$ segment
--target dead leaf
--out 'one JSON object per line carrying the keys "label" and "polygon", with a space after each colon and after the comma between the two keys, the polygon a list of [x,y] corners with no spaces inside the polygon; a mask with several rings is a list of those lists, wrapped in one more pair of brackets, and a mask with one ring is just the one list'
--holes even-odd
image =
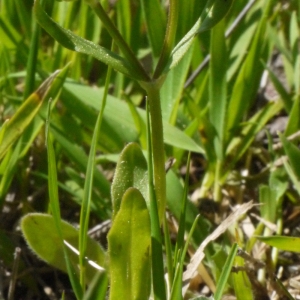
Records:
{"label": "dead leaf", "polygon": [[249,202],[242,205],[231,214],[215,229],[213,233],[206,237],[206,238],[199,247],[196,252],[191,259],[190,263],[188,265],[186,270],[183,275],[183,295],[185,294],[189,286],[190,281],[196,272],[198,267],[202,261],[205,255],[204,252],[205,247],[212,241],[216,239],[223,233],[242,215],[252,208],[254,205],[252,201]]}

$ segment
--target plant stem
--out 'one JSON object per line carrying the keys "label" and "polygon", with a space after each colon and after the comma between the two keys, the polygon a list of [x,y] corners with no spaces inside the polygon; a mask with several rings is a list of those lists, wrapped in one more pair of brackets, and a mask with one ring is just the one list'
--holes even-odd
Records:
{"label": "plant stem", "polygon": [[148,75],[140,63],[137,59],[135,55],[130,48],[114,24],[109,17],[100,3],[100,2],[93,0],[85,0],[85,1],[95,12],[102,22],[104,26],[107,30],[113,39],[115,43],[120,49],[123,54],[128,61],[129,63],[141,77],[143,81],[149,81],[150,79]]}
{"label": "plant stem", "polygon": [[149,187],[150,212],[151,226],[151,247],[152,269],[152,280],[153,286],[154,300],[166,300],[166,293],[164,281],[164,268],[163,257],[162,240],[160,224],[158,210],[157,195],[153,181],[154,177],[153,172],[154,174],[153,153],[153,141],[151,135],[150,108],[149,101],[147,101],[147,139],[148,143],[147,147],[148,151],[148,165]]}
{"label": "plant stem", "polygon": [[149,83],[140,83],[142,87],[146,90],[149,104],[150,115],[151,125],[151,133],[153,152],[154,174],[154,182],[158,209],[160,224],[162,224],[163,216],[165,212],[166,200],[166,185],[165,162],[164,144],[163,137],[163,126],[161,110],[160,97],[160,84],[157,82],[153,82]]}

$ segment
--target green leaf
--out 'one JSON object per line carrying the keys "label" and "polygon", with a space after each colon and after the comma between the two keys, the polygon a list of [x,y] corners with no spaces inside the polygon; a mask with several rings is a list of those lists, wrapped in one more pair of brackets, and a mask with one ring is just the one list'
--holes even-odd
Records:
{"label": "green leaf", "polygon": [[42,105],[44,99],[48,96],[51,91],[51,87],[53,82],[59,73],[57,70],[55,73],[54,73],[40,85],[40,87],[25,100],[13,116],[2,128],[0,134],[2,139],[0,147],[0,160],[4,156],[7,151],[12,145],[22,134],[26,128],[37,114]]}
{"label": "green leaf", "polygon": [[281,135],[281,141],[283,145],[285,152],[286,153],[288,157],[293,170],[299,181],[300,177],[300,171],[299,166],[300,156],[300,152],[299,148],[292,143],[293,142],[288,141],[285,137]]}
{"label": "green leaf", "polygon": [[209,89],[209,100],[210,106],[209,110],[210,120],[215,130],[215,135],[211,137],[217,157],[221,162],[224,157],[224,132],[226,116],[227,100],[227,80],[226,76],[227,66],[227,51],[225,43],[225,22],[221,22],[212,29],[210,54],[211,56],[210,66]]}
{"label": "green leaf", "polygon": [[208,0],[206,5],[200,17],[196,22],[191,29],[182,39],[175,47],[172,52],[168,63],[164,71],[166,73],[175,66],[176,66],[191,46],[194,38],[196,34],[203,32],[210,29],[214,26],[226,15],[230,8],[234,0]]}
{"label": "green leaf", "polygon": [[111,67],[108,67],[106,78],[105,87],[105,92],[103,93],[103,97],[101,106],[95,126],[92,139],[88,161],[87,166],[85,183],[84,184],[84,193],[81,207],[80,218],[80,229],[79,233],[80,235],[79,239],[80,261],[80,277],[81,285],[85,287],[85,266],[86,264],[85,259],[87,248],[87,235],[89,223],[91,206],[93,193],[93,182],[94,177],[96,161],[96,153],[98,138],[101,130],[101,126],[103,118],[103,113],[105,108],[111,74]]}
{"label": "green leaf", "polygon": [[236,255],[238,249],[238,245],[235,243],[232,247],[224,265],[217,285],[215,295],[214,294],[215,300],[220,300],[222,296],[223,292],[224,289],[230,274]]}
{"label": "green leaf", "polygon": [[273,247],[275,247],[281,250],[286,251],[296,252],[300,252],[300,238],[296,237],[284,236],[274,236],[266,237],[258,236],[257,238],[267,244]]}
{"label": "green leaf", "polygon": [[285,136],[288,136],[296,132],[300,129],[300,122],[299,118],[300,110],[300,98],[296,98],[293,103],[292,106],[291,110],[289,112],[289,116],[288,123],[285,130]]}
{"label": "green leaf", "polygon": [[283,101],[285,109],[287,113],[290,113],[291,110],[293,105],[292,99],[288,92],[287,92],[285,88],[278,78],[276,74],[274,73],[270,67],[265,64],[264,65],[265,69],[268,71],[269,77],[270,79],[280,96],[282,101]]}
{"label": "green leaf", "polygon": [[[56,232],[59,238],[56,245],[59,248],[63,250],[65,260],[66,268],[68,273],[72,288],[73,289],[77,299],[81,299],[83,294],[83,289],[79,281],[74,265],[72,265],[70,257],[69,257],[66,245],[64,245],[64,236],[62,228],[60,208],[58,194],[57,178],[57,174],[55,154],[52,141],[52,136],[49,136],[49,129],[47,124],[46,129],[46,141],[47,145],[48,167],[48,176],[49,174],[48,189],[50,202],[50,206],[51,212],[53,216],[53,222],[56,228]],[[49,101],[48,104],[47,122],[50,122],[50,113],[51,101]]]}
{"label": "green leaf", "polygon": [[[67,272],[63,249],[60,245],[60,238],[55,225],[53,217],[50,215],[38,213],[32,213],[34,214],[29,214],[24,217],[21,222],[21,228],[27,242],[31,249],[43,260],[55,267],[65,272]],[[105,262],[105,252],[95,240],[88,238],[87,245],[87,258],[99,266],[104,266]],[[65,221],[61,221],[61,227],[64,239],[68,243],[78,250],[79,231]],[[68,248],[68,256],[75,270],[79,271],[78,267],[79,261],[78,255],[76,254]],[[87,266],[87,278],[89,283],[99,271],[99,270],[89,264]]]}
{"label": "green leaf", "polygon": [[45,12],[41,6],[40,0],[36,0],[34,6],[34,10],[38,23],[57,41],[66,48],[74,51],[89,55],[112,67],[114,69],[132,78],[139,80],[144,80],[144,77],[141,77],[140,73],[136,73],[134,68],[123,58],[115,53],[90,41],[76,35],[70,31],[63,28],[51,19]]}
{"label": "green leaf", "polygon": [[158,57],[162,49],[165,34],[166,24],[166,17],[163,10],[162,6],[159,0],[154,0],[150,1],[146,0],[141,0],[143,12],[145,17],[148,34],[154,57]]}
{"label": "green leaf", "polygon": [[234,84],[231,97],[228,106],[228,111],[231,116],[227,119],[226,130],[228,133],[228,140],[231,141],[231,138],[235,133],[240,122],[254,99],[258,89],[263,69],[260,59],[266,60],[269,40],[266,37],[266,33],[267,19],[272,6],[272,0],[268,0],[264,7],[263,15],[258,23],[256,31],[245,61],[241,67]]}
{"label": "green leaf", "polygon": [[270,222],[275,223],[276,223],[276,215],[277,207],[276,190],[269,187],[270,186],[264,185],[260,185],[259,190],[259,200],[262,205],[261,204],[260,211],[261,217]]}
{"label": "green leaf", "polygon": [[86,292],[84,295],[84,296],[83,300],[103,300],[107,299],[106,295],[109,281],[108,283],[108,277],[106,273],[98,273],[93,279],[91,283],[90,283]]}
{"label": "green leaf", "polygon": [[189,70],[193,52],[193,46],[190,49],[176,67],[171,70],[166,78],[160,91],[161,101],[162,116],[164,121],[168,122],[172,124],[176,124],[177,116],[178,111],[181,99],[185,81]]}
{"label": "green leaf", "polygon": [[108,243],[110,267],[110,300],[123,299],[125,294],[127,299],[148,299],[150,294],[150,284],[151,280],[150,263],[150,247],[151,243],[150,228],[150,219],[148,210],[144,199],[141,193],[136,188],[129,188],[124,195],[122,201],[120,209],[114,220],[113,225],[108,235]]}
{"label": "green leaf", "polygon": [[[248,148],[255,138],[256,134],[261,130],[262,130],[266,123],[273,117],[282,109],[283,105],[279,100],[274,102],[270,102],[266,105],[253,116],[247,123],[241,131],[241,136],[236,138],[231,139],[231,141],[226,150],[226,155],[233,155],[233,160],[231,166],[235,164],[242,156]],[[230,169],[231,167],[227,168]]]}
{"label": "green leaf", "polygon": [[[102,134],[106,139],[117,140],[116,144],[121,147],[126,143],[137,140],[138,135],[132,115],[128,106],[125,102],[109,95],[108,97],[104,114]],[[103,89],[98,89],[72,82],[68,82],[63,86],[67,89],[68,93],[62,95],[63,97],[63,101],[72,112],[76,111],[76,113],[82,120],[84,124],[90,124],[93,116],[89,110],[85,107],[83,107],[82,103],[98,110],[101,104],[99,102],[102,97]],[[163,123],[164,131],[164,142],[169,145],[192,152],[203,153],[202,148],[192,139],[182,131],[166,122]],[[140,115],[143,121],[146,123],[146,114],[144,110],[137,108],[137,111]],[[106,147],[107,152],[112,147]],[[111,146],[110,142],[107,146]]]}
{"label": "green leaf", "polygon": [[[69,140],[66,138],[55,129],[51,127],[51,132],[53,135],[55,139],[62,147],[70,159],[74,161],[82,172],[85,172],[88,161],[88,157],[84,151],[83,148],[78,145],[73,143]],[[110,184],[106,177],[96,168],[94,174],[94,176],[95,184],[99,186],[101,192],[101,196],[104,197],[109,197],[110,193]]]}
{"label": "green leaf", "polygon": [[[249,300],[253,300],[253,298],[251,284],[247,275],[245,271],[241,271],[243,272],[232,273],[231,275],[233,288],[237,299]],[[237,256],[235,260],[235,267],[244,267],[244,259],[240,257]]]}
{"label": "green leaf", "polygon": [[120,156],[116,169],[114,178],[111,189],[113,209],[113,216],[116,216],[120,208],[122,199],[126,191],[129,187],[134,187],[140,191],[145,199],[148,199],[148,187],[147,180],[148,176],[147,167],[147,163],[145,158],[138,144],[134,143],[130,143],[125,147]]}

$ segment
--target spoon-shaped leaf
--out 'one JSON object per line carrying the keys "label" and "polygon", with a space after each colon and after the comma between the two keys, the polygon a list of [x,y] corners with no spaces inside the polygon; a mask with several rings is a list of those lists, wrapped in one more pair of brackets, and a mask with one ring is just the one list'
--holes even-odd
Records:
{"label": "spoon-shaped leaf", "polygon": [[125,298],[134,300],[143,299],[149,299],[150,291],[151,274],[150,261],[150,247],[151,243],[150,228],[150,216],[144,199],[141,193],[136,188],[129,188],[124,195],[120,209],[114,220],[113,225],[108,235],[110,271],[111,282],[110,283],[110,299],[112,300]]}
{"label": "spoon-shaped leaf", "polygon": [[[55,267],[65,272],[67,272],[63,250],[61,243],[61,240],[56,228],[53,217],[50,215],[38,213],[32,213],[34,214],[29,214],[24,217],[21,222],[21,229],[30,248],[43,260]],[[94,275],[98,272],[99,268],[92,267],[93,264],[103,266],[105,261],[105,252],[96,241],[88,237],[87,246],[87,256],[89,264],[87,264],[87,278],[89,282],[93,279]],[[64,239],[67,243],[77,249],[78,249],[78,244],[79,234],[78,230],[68,223],[64,221],[61,221],[61,227]],[[70,261],[73,265],[75,270],[78,270],[79,259],[77,254],[70,250],[69,246],[68,248]]]}
{"label": "spoon-shaped leaf", "polygon": [[113,216],[115,217],[119,210],[123,196],[128,188],[133,187],[137,188],[142,194],[145,199],[147,198],[148,189],[147,178],[147,163],[143,154],[138,144],[134,143],[129,143],[124,149],[120,155],[111,189],[113,206]]}

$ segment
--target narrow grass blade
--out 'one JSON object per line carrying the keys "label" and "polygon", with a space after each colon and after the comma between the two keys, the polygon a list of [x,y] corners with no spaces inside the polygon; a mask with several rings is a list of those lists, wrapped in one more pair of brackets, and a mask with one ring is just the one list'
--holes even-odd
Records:
{"label": "narrow grass blade", "polygon": [[299,166],[300,156],[300,152],[299,148],[289,141],[285,137],[281,135],[281,141],[283,145],[285,152],[286,153],[288,157],[293,170],[299,181],[300,177],[300,171]]}
{"label": "narrow grass blade", "polygon": [[11,186],[11,183],[13,179],[15,173],[17,169],[17,164],[22,147],[22,145],[21,140],[19,140],[14,150],[8,151],[5,156],[0,165],[0,173],[1,177],[0,186],[0,208],[4,204],[5,198]]}
{"label": "narrow grass blade", "polygon": [[300,112],[300,98],[296,98],[293,102],[291,109],[289,112],[289,117],[287,125],[285,131],[285,136],[289,136],[300,130],[300,122],[299,118]]}
{"label": "narrow grass blade", "polygon": [[178,262],[175,268],[174,281],[172,282],[170,300],[173,300],[182,299],[185,292],[182,288],[183,284],[182,276],[183,274],[184,260],[185,259],[189,244],[192,237],[197,226],[199,219],[200,215],[196,215],[198,216],[195,218],[188,236],[183,249],[178,252]]}
{"label": "narrow grass blade", "polygon": [[[209,101],[210,105],[209,112],[210,121],[215,129],[215,133],[214,137],[210,137],[212,141],[218,159],[222,161],[224,157],[224,134],[227,104],[227,80],[226,76],[227,68],[227,51],[225,43],[225,23],[222,21],[212,28],[210,53],[211,55],[209,84]],[[216,178],[217,182],[218,178]]]}
{"label": "narrow grass blade", "polygon": [[118,12],[117,16],[118,22],[118,28],[125,41],[129,44],[131,40],[131,31],[133,27],[131,25],[133,16],[133,12],[130,5],[130,0],[127,0],[118,2],[116,3]]}
{"label": "narrow grass blade", "polygon": [[98,138],[101,128],[106,101],[108,92],[108,88],[111,76],[112,67],[109,67],[107,73],[105,85],[105,89],[98,117],[96,122],[91,144],[86,173],[84,188],[84,192],[80,215],[80,222],[79,245],[79,250],[80,254],[79,258],[80,270],[80,282],[83,290],[85,286],[86,255],[87,249],[88,229],[92,196],[94,174],[95,164],[96,156],[95,158],[96,153]]}
{"label": "narrow grass blade", "polygon": [[[64,238],[62,226],[61,221],[60,209],[58,195],[57,177],[56,164],[55,153],[53,147],[52,141],[50,135],[46,141],[47,145],[48,163],[48,168],[49,180],[48,187],[50,202],[50,206],[53,217],[54,224],[58,237],[56,246],[63,251],[63,256],[66,267],[71,283],[73,289],[78,300],[82,298],[83,292],[79,283],[78,277],[75,272],[74,267],[71,263],[70,257],[64,244]],[[29,233],[29,226],[27,222],[27,234],[26,238],[32,238]],[[53,239],[47,242],[53,243]],[[40,223],[35,219],[36,224]],[[49,100],[49,108],[51,102]],[[42,216],[34,216],[38,218]],[[48,243],[44,243],[43,247]],[[45,249],[43,255],[46,253]],[[47,235],[47,239],[50,237]],[[46,126],[46,130],[48,129]],[[31,247],[35,247],[35,245]],[[57,261],[54,262],[57,263]]]}
{"label": "narrow grass blade", "polygon": [[293,105],[292,99],[288,92],[287,92],[282,84],[274,73],[271,69],[271,68],[264,64],[264,66],[267,70],[271,81],[279,94],[284,104],[284,108],[288,114],[291,110]]}
{"label": "narrow grass blade", "polygon": [[158,57],[162,50],[165,33],[166,25],[166,18],[163,9],[159,0],[151,0],[153,1],[141,0],[142,7],[146,22],[148,34],[149,39],[153,54],[154,57]]}
{"label": "narrow grass blade", "polygon": [[257,133],[262,130],[266,123],[273,117],[282,109],[283,105],[281,101],[272,102],[267,104],[264,108],[258,111],[245,125],[241,132],[241,137],[239,137],[232,139],[226,150],[226,156],[233,157],[232,161],[227,169],[232,171],[232,168],[236,163],[242,156],[249,147],[255,138]]}
{"label": "narrow grass blade", "polygon": [[11,1],[13,4],[13,2],[15,3],[16,11],[17,9],[18,20],[21,24],[22,28],[24,28],[24,33],[28,39],[31,35],[31,25],[30,9],[28,9],[28,6],[24,5],[27,3],[22,1],[17,1],[15,0],[15,1]]}
{"label": "narrow grass blade", "polygon": [[151,243],[150,228],[150,219],[148,210],[144,199],[140,192],[134,188],[129,188],[124,195],[122,201],[120,209],[114,220],[113,225],[108,235],[108,239],[110,260],[110,300],[117,300],[122,299],[125,294],[127,299],[148,299],[150,294],[151,280],[151,270],[150,247]]}
{"label": "narrow grass blade", "polygon": [[300,252],[300,238],[296,237],[284,236],[271,236],[267,237],[259,236],[256,238],[271,246],[279,249],[285,251],[298,252],[296,253]]}
{"label": "narrow grass blade", "polygon": [[[27,126],[21,136],[13,150],[10,156],[7,152],[6,157],[1,164],[1,168],[3,167],[3,163],[5,163],[5,171],[1,180],[0,189],[0,203],[2,199],[3,200],[10,185],[12,179],[16,171],[17,164],[20,158],[21,158],[27,153],[31,146],[33,141],[39,133],[44,123],[43,117],[47,118],[43,114],[46,109],[47,105],[47,101],[42,101],[42,104],[38,111],[39,116],[42,116],[42,118],[36,116],[30,124],[33,126]],[[49,96],[57,100],[57,96],[64,82],[69,66],[67,66],[62,70],[60,71],[59,75],[54,78],[47,92],[44,97],[46,100]],[[0,137],[1,140],[5,134],[7,125],[11,122],[8,119],[2,127],[1,132],[2,137]],[[8,158],[10,162],[5,162]],[[22,116],[26,118],[28,116]],[[1,146],[2,141],[0,142]]]}
{"label": "narrow grass blade", "polygon": [[36,91],[30,95],[13,116],[6,124],[4,128],[5,132],[3,134],[2,141],[0,147],[0,160],[4,156],[6,152],[11,146],[21,135],[36,115],[40,108],[46,95],[47,95],[53,81],[58,75],[59,70],[51,75],[48,79],[47,78]]}
{"label": "narrow grass blade", "polygon": [[276,190],[269,187],[270,186],[264,185],[260,185],[259,190],[259,200],[262,205],[260,208],[260,211],[261,217],[268,221],[272,223],[276,223],[276,215],[277,207]]}
{"label": "narrow grass blade", "polygon": [[211,29],[215,25],[226,15],[230,8],[233,0],[226,0],[228,1],[220,0],[208,0],[206,5],[200,17],[196,22],[191,29],[174,48],[171,54],[167,65],[164,71],[165,74],[172,68],[177,65],[182,58],[191,46],[195,35],[201,32]]}
{"label": "narrow grass blade", "polygon": [[180,263],[180,257],[179,253],[182,253],[184,246],[184,238],[186,226],[186,211],[188,198],[189,182],[189,175],[190,167],[191,153],[189,153],[187,163],[187,168],[184,187],[184,192],[182,200],[181,213],[180,211],[179,227],[177,237],[176,245],[174,253],[175,260],[174,263],[174,269],[177,264]]}
{"label": "narrow grass blade", "polygon": [[[183,266],[184,265],[179,262],[178,262],[175,267],[174,270],[175,270],[174,275],[174,280],[172,283],[172,287],[170,295],[170,300],[179,300],[183,299],[182,292],[182,280]],[[180,250],[179,252],[179,256],[181,254]]]}
{"label": "narrow grass blade", "polygon": [[36,70],[38,55],[39,44],[40,32],[41,30],[39,25],[35,22],[32,34],[32,37],[30,45],[27,64],[26,69],[26,75],[25,88],[23,96],[24,101],[34,90],[34,87]]}
{"label": "narrow grass blade", "polygon": [[254,98],[254,96],[257,92],[263,68],[260,59],[266,60],[268,41],[266,38],[266,33],[267,19],[271,10],[272,4],[272,0],[270,0],[265,4],[263,14],[258,25],[257,29],[249,50],[247,57],[240,70],[234,85],[231,97],[229,101],[228,110],[230,116],[227,121],[226,128],[228,141],[231,141],[231,138],[238,129],[239,124],[243,118],[245,113],[248,109]]}
{"label": "narrow grass blade", "polygon": [[[51,132],[53,135],[55,139],[62,147],[67,156],[73,161],[74,161],[81,172],[86,172],[86,167],[88,163],[88,157],[84,151],[83,148],[78,145],[73,143],[64,136],[57,130],[52,125],[51,128]],[[110,197],[110,184],[106,177],[97,169],[96,168],[94,172],[95,180],[95,184],[97,184],[101,190],[101,196],[106,198]]]}
{"label": "narrow grass blade", "polygon": [[221,300],[225,286],[228,280],[235,258],[238,248],[238,246],[236,242],[232,247],[224,265],[219,280],[217,284],[216,291],[214,297],[215,300]]}
{"label": "narrow grass blade", "polygon": [[91,283],[90,283],[86,292],[84,295],[83,300],[103,300],[107,299],[107,290],[109,282],[108,277],[106,273],[100,273],[96,274]]}

